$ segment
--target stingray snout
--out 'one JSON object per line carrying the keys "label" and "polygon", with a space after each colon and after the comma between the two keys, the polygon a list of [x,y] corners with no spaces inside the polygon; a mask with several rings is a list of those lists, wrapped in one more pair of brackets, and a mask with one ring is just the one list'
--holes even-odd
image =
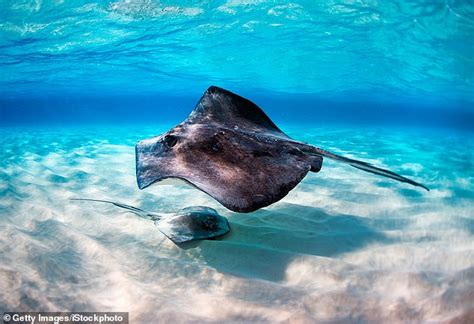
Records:
{"label": "stingray snout", "polygon": [[149,139],[140,141],[135,145],[136,159],[136,174],[138,187],[141,189],[146,188],[164,176],[156,166],[157,161],[159,161],[160,157],[166,154],[166,151],[170,149],[163,143],[164,136],[160,136]]}

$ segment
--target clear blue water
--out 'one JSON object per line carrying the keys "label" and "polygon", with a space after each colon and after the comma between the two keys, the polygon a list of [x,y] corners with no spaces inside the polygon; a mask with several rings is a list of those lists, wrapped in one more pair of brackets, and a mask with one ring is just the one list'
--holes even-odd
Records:
{"label": "clear blue water", "polygon": [[[210,1],[36,1],[0,1],[0,232],[0,311],[13,310],[129,311],[132,320],[146,323],[158,318],[170,321],[301,321],[444,322],[455,319],[466,321],[474,312],[471,301],[474,290],[474,140],[474,5],[468,1],[313,1],[287,2],[246,0]],[[396,171],[430,187],[430,193],[326,160],[320,173],[308,175],[287,197],[267,208],[246,215],[232,213],[198,190],[180,185],[153,186],[141,191],[135,184],[134,145],[138,140],[162,133],[185,119],[209,84],[221,86],[255,101],[290,137]],[[222,239],[202,242],[182,249],[172,244],[149,223],[109,206],[70,202],[70,198],[108,199],[166,213],[191,205],[211,206],[228,218],[233,231]]]}
{"label": "clear blue water", "polygon": [[212,84],[227,88],[253,99],[278,120],[315,121],[330,122],[337,120],[356,122],[359,115],[365,120],[428,123],[469,126],[473,123],[474,83],[474,5],[468,1],[353,1],[346,3],[335,1],[276,2],[272,1],[143,1],[90,2],[82,1],[0,1],[0,99],[2,123],[42,119],[62,122],[124,120],[150,121],[150,114],[157,123],[173,114],[184,117],[203,91]]}

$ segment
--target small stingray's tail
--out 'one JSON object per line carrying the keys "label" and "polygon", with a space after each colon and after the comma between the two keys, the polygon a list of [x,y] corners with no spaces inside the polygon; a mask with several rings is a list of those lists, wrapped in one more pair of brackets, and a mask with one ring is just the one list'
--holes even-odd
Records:
{"label": "small stingray's tail", "polygon": [[390,178],[416,186],[421,187],[429,191],[429,188],[419,183],[388,170],[376,167],[366,162],[356,160],[337,155],[322,149],[308,145],[304,145],[301,149],[304,153],[310,154],[317,155],[325,157],[338,161],[346,163],[352,166],[361,170],[383,176]]}
{"label": "small stingray's tail", "polygon": [[157,220],[160,218],[158,214],[150,213],[139,208],[124,204],[105,200],[92,199],[82,198],[72,198],[69,200],[82,201],[86,201],[99,202],[112,204],[118,207],[128,210],[128,211],[133,213],[142,218],[149,220]]}

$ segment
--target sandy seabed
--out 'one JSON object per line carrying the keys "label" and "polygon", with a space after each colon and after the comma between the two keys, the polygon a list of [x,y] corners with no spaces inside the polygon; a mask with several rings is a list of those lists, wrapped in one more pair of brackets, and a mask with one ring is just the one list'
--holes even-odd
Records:
{"label": "sandy seabed", "polygon": [[[128,311],[132,322],[178,321],[339,322],[474,322],[474,146],[471,135],[434,132],[339,128],[282,127],[290,136],[347,156],[365,160],[408,176],[429,186],[430,192],[361,172],[350,167],[325,160],[321,173],[308,175],[301,184],[280,202],[250,214],[231,213],[201,191],[185,186],[157,185],[140,192],[135,182],[134,145],[136,140],[163,132],[167,127],[38,128],[0,128],[0,311]],[[232,231],[222,238],[177,246],[163,236],[152,223],[112,206],[98,203],[71,201],[70,198],[108,199],[155,211],[169,212],[193,205],[211,206],[229,219]]]}

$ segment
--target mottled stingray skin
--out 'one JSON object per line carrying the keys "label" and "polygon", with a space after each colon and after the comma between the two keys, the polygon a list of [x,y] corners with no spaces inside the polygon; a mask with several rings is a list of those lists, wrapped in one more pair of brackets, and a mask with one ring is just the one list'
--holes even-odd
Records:
{"label": "mottled stingray skin", "polygon": [[350,164],[356,168],[427,188],[411,180],[398,175],[390,171],[374,167],[367,163],[342,157],[310,145],[292,140],[275,125],[258,106],[246,99],[221,88],[211,86],[204,94],[193,111],[186,120],[162,135],[138,142],[136,146],[136,166],[138,187],[143,189],[158,181],[168,178],[181,178],[210,195],[228,209],[238,212],[250,212],[269,205],[281,199],[301,181],[309,171],[317,172],[321,169],[323,156]]}
{"label": "mottled stingray skin", "polygon": [[185,208],[169,217],[164,217],[157,221],[155,221],[155,224],[162,233],[175,243],[182,243],[197,240],[215,238],[223,235],[229,232],[230,228],[227,219],[219,215],[216,210],[208,207],[200,206],[193,206]]}
{"label": "mottled stingray skin", "polygon": [[144,219],[150,220],[154,221],[155,226],[167,237],[176,244],[188,242],[196,240],[211,239],[224,235],[230,231],[230,227],[227,219],[217,213],[217,211],[211,208],[202,206],[195,206],[187,207],[175,213],[162,213],[145,211],[139,208],[121,203],[106,200],[82,198],[74,198],[70,200],[81,201],[88,201],[106,203],[122,208]]}

